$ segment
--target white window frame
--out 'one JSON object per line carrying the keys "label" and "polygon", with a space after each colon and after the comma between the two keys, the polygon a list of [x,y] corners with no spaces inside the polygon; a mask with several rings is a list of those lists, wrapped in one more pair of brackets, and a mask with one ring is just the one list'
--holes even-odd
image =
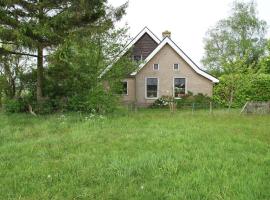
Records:
{"label": "white window frame", "polygon": [[189,93],[187,91],[187,78],[185,77],[173,77],[173,97],[176,99],[181,99],[181,97],[175,97],[175,80],[176,78],[180,78],[185,79],[185,94]]}
{"label": "white window frame", "polygon": [[[154,63],[153,65],[153,70],[155,71],[159,71],[160,65],[158,63]],[[154,66],[157,65],[158,65],[158,69],[155,69]]]}
{"label": "white window frame", "polygon": [[127,85],[127,93],[126,94],[122,93],[123,96],[128,96],[128,87],[129,89],[128,85],[128,81],[126,80],[122,81],[122,83],[125,83],[126,81]]}
{"label": "white window frame", "polygon": [[[157,77],[145,77],[145,99],[158,99],[159,97],[159,78]],[[156,78],[157,80],[157,97],[154,97],[150,98],[152,97],[147,97],[147,79],[150,78]]]}
{"label": "white window frame", "polygon": [[[174,63],[173,66],[173,70],[175,71],[179,71],[180,69],[180,64],[178,63]],[[178,66],[178,68],[176,70],[174,67],[175,64],[179,65]]]}

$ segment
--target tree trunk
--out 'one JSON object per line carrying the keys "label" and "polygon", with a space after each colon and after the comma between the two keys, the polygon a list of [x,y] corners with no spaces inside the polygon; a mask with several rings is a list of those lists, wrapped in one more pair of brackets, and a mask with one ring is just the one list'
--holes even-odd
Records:
{"label": "tree trunk", "polygon": [[230,93],[229,105],[228,110],[230,110],[233,102],[234,94],[234,89],[232,89]]}
{"label": "tree trunk", "polygon": [[37,101],[40,102],[41,102],[43,98],[43,49],[40,45],[38,48],[37,68],[37,85],[36,83]]}
{"label": "tree trunk", "polygon": [[7,96],[11,99],[13,99],[15,95],[16,90],[15,85],[15,81],[12,76],[12,73],[10,69],[10,63],[4,62],[4,76],[6,77],[7,85],[8,87],[5,88],[5,92]]}

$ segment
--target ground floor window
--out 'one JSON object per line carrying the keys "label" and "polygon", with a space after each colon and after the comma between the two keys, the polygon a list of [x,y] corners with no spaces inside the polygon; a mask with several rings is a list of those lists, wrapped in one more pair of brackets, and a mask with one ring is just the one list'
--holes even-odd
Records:
{"label": "ground floor window", "polygon": [[186,94],[186,79],[184,78],[174,78],[174,97],[179,98],[182,96]]}
{"label": "ground floor window", "polygon": [[157,98],[158,96],[158,79],[156,78],[146,78],[146,97],[149,98]]}
{"label": "ground floor window", "polygon": [[128,95],[128,82],[127,81],[123,81],[122,84],[122,94],[124,95]]}

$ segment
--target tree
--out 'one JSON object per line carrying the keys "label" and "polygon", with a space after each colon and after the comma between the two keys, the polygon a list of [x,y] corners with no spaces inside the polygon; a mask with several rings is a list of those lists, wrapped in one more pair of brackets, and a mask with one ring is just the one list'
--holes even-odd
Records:
{"label": "tree", "polygon": [[261,73],[270,74],[270,40],[268,40],[266,51],[266,55],[262,57],[259,64],[260,68],[260,71]]}
{"label": "tree", "polygon": [[43,101],[44,75],[44,50],[55,47],[64,42],[67,37],[75,32],[81,32],[85,29],[91,27],[98,27],[102,24],[113,26],[114,22],[120,19],[125,12],[126,4],[123,5],[115,9],[106,5],[106,0],[33,0],[0,0],[0,40],[3,43],[18,46],[28,51],[24,52],[12,51],[3,47],[0,47],[0,53],[7,55],[11,54],[32,56],[36,58],[37,64],[36,96],[38,102]]}
{"label": "tree", "polygon": [[[112,63],[122,49],[129,38],[125,28],[121,29],[117,29],[113,28],[109,29],[101,27],[100,28],[92,30],[86,34],[84,33],[78,33],[68,38],[65,43],[60,46],[49,58],[49,66],[46,77],[47,83],[45,89],[51,101],[52,100],[58,104],[58,108],[64,107],[69,110],[74,111],[81,111],[90,112],[94,110],[98,112],[108,112],[114,109],[118,99],[116,94],[121,88],[122,84],[120,84],[122,79],[135,70],[135,65],[128,55],[122,58],[116,62],[114,67],[101,78],[100,75],[103,70],[111,63]],[[108,86],[108,88],[103,86]]]}
{"label": "tree", "polygon": [[265,21],[259,19],[257,16],[256,6],[254,2],[246,3],[235,1],[232,8],[232,14],[226,19],[220,20],[215,27],[210,29],[207,33],[205,40],[204,38],[205,46],[205,54],[201,62],[207,67],[207,69],[216,75],[239,72],[237,73],[244,73],[250,71],[258,71],[258,63],[260,58],[264,53],[266,43],[265,36],[267,30]]}
{"label": "tree", "polygon": [[[28,57],[24,57],[23,59],[21,55],[8,54],[10,55],[0,55],[0,76],[2,77],[0,83],[0,89],[6,98],[12,99],[20,97],[21,93],[23,90],[23,84],[21,80],[20,79],[23,73],[30,69],[28,66],[30,63]],[[5,49],[9,49],[11,51],[18,51],[18,49],[11,48],[13,47],[9,45],[4,45]]]}

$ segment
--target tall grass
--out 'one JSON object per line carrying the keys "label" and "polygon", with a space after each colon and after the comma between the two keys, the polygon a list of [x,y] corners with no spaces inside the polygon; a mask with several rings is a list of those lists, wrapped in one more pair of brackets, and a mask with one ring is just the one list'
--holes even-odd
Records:
{"label": "tall grass", "polygon": [[212,114],[206,111],[198,111],[193,114],[189,111],[177,112],[173,114],[166,110],[143,110],[136,113],[123,114],[119,116],[92,116],[73,114],[45,116],[36,118],[28,115],[8,115],[0,114],[0,199],[7,199],[168,199],[270,199],[270,115],[239,115],[239,112],[231,112],[217,111]]}

